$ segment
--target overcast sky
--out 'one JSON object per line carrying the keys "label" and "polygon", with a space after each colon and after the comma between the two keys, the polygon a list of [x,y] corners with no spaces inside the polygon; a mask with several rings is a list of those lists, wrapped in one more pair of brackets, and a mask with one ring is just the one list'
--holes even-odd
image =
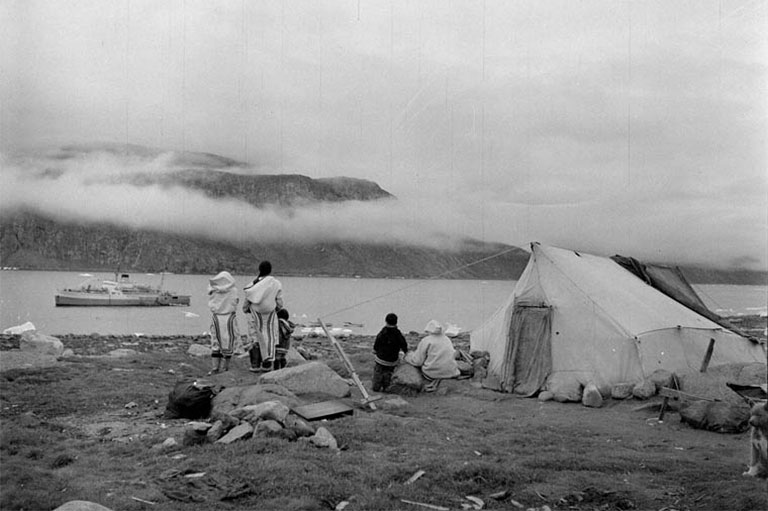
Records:
{"label": "overcast sky", "polygon": [[[768,268],[768,3],[763,1],[424,1],[308,1],[0,0],[0,135],[5,203],[29,195],[50,214],[88,208],[61,187],[32,187],[13,177],[21,171],[9,156],[45,147],[102,142],[139,144],[170,151],[202,151],[245,161],[255,173],[302,173],[312,177],[347,176],[371,179],[399,198],[398,206],[355,208],[282,218],[279,230],[300,237],[309,233],[370,233],[410,239],[436,231],[523,246],[535,241],[610,255],[615,253],[668,261]],[[235,230],[268,231],[271,220],[230,204]],[[146,210],[203,199],[185,194],[170,196],[143,194]],[[193,222],[205,223],[205,208],[194,207],[201,214],[174,219],[187,231]],[[129,211],[137,197],[121,192],[124,203],[114,211]],[[93,171],[94,160],[82,164]],[[126,162],[108,162],[121,169]]]}

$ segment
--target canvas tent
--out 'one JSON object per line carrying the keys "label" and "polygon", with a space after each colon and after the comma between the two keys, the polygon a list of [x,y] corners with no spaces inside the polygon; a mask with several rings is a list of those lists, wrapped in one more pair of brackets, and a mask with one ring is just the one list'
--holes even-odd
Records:
{"label": "canvas tent", "polygon": [[699,370],[711,339],[715,341],[710,366],[729,363],[766,361],[763,347],[715,323],[652,287],[611,259],[533,243],[529,261],[510,297],[485,323],[471,333],[471,349],[486,351],[490,354],[488,373],[501,390],[531,396],[544,389],[552,391],[559,400],[580,400],[582,387],[593,381],[602,392],[609,393],[611,385],[622,382],[638,382],[658,369],[679,372]]}

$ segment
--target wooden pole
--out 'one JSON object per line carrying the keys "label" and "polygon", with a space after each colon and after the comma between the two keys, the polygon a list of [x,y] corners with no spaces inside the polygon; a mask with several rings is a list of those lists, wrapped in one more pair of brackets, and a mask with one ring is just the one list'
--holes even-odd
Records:
{"label": "wooden pole", "polygon": [[702,373],[706,372],[712,356],[715,342],[715,338],[711,338],[704,358],[702,362],[700,372]]}
{"label": "wooden pole", "polygon": [[322,320],[318,318],[318,321],[323,330],[347,368],[350,371],[352,379],[360,391],[363,397],[363,404],[367,404],[373,410],[377,410],[376,406],[358,376],[350,360],[342,348],[339,342],[332,335]]}

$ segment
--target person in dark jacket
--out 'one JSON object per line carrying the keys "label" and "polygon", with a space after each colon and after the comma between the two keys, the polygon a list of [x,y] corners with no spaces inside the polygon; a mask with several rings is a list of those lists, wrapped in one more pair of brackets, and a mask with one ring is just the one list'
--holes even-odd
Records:
{"label": "person in dark jacket", "polygon": [[274,369],[278,370],[286,367],[287,363],[287,353],[290,347],[291,336],[295,328],[295,324],[289,320],[290,315],[287,309],[283,308],[277,311],[279,334],[279,339],[276,348],[276,356],[274,364]]}
{"label": "person in dark jacket", "polygon": [[408,345],[403,335],[397,327],[398,318],[396,314],[390,313],[385,316],[385,325],[377,335],[374,346],[375,361],[373,375],[373,383],[372,387],[374,392],[382,391],[386,392],[391,383],[392,375],[399,362],[399,352],[408,353]]}

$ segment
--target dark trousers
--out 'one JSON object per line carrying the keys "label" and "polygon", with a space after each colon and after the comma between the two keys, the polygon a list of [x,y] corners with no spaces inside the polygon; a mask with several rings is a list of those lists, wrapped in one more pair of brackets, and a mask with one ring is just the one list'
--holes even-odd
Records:
{"label": "dark trousers", "polygon": [[276,355],[274,363],[274,369],[281,369],[286,367],[287,365],[286,352],[276,349]]}
{"label": "dark trousers", "polygon": [[391,384],[391,380],[396,366],[384,366],[375,362],[372,383],[373,392],[386,391]]}
{"label": "dark trousers", "polygon": [[251,368],[255,369],[270,370],[274,367],[271,361],[264,361],[261,352],[259,344],[255,344],[249,351],[249,356]]}

